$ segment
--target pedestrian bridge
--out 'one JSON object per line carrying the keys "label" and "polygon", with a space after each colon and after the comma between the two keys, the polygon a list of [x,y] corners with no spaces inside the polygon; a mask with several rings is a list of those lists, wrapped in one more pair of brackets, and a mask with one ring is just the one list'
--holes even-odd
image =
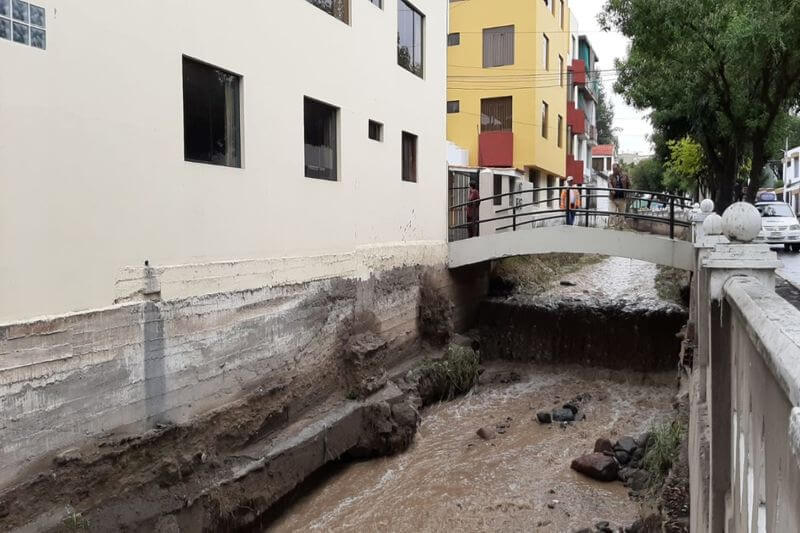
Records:
{"label": "pedestrian bridge", "polygon": [[596,254],[635,259],[685,270],[693,270],[694,247],[692,243],[659,235],[603,228],[560,225],[497,233],[451,242],[449,246],[449,268],[455,268],[511,256],[562,253]]}
{"label": "pedestrian bridge", "polygon": [[[692,201],[685,197],[634,190],[616,191],[606,188],[584,187],[571,190],[580,197],[580,207],[569,209],[554,206],[561,193],[570,193],[567,187],[532,189],[497,195],[470,201],[462,186],[451,190],[450,226],[449,267],[456,268],[512,256],[558,253],[596,254],[635,259],[684,270],[694,270],[694,248],[690,240],[691,224],[688,217]],[[620,211],[611,211],[608,198],[616,192],[624,194]]]}

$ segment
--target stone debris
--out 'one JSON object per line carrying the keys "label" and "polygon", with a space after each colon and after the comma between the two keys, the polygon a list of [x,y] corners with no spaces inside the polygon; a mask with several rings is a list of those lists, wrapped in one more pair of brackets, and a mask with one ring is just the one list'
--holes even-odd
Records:
{"label": "stone debris", "polygon": [[496,439],[497,435],[494,429],[488,426],[481,428],[477,430],[476,434],[481,438],[485,440],[491,440]]}
{"label": "stone debris", "polygon": [[614,458],[600,453],[591,453],[578,458],[572,461],[571,468],[576,471],[599,481],[609,482],[618,480],[619,465]]}

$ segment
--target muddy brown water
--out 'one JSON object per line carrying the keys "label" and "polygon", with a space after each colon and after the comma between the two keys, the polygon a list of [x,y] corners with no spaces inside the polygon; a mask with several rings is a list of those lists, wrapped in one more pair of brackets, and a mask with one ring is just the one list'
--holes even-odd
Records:
{"label": "muddy brown water", "polygon": [[[570,470],[571,459],[592,451],[595,439],[637,435],[655,423],[670,419],[675,388],[675,373],[648,375],[572,367],[534,366],[522,363],[495,363],[482,375],[482,384],[465,397],[427,408],[414,443],[405,453],[392,457],[345,465],[313,489],[298,497],[265,531],[492,531],[572,531],[605,520],[617,525],[629,525],[641,516],[639,505],[631,501],[622,483],[597,483]],[[557,407],[577,395],[588,392],[593,398],[585,407],[586,420],[564,427],[539,425],[535,420],[536,410]],[[475,433],[479,427],[507,423],[509,427],[493,441],[482,441]],[[502,384],[513,370],[520,378],[515,382]]]}

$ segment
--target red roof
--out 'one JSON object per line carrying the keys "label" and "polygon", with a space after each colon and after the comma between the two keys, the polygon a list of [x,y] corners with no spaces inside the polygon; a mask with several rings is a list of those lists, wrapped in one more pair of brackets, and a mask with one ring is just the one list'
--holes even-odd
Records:
{"label": "red roof", "polygon": [[615,146],[610,144],[605,145],[598,145],[592,149],[592,156],[613,156],[614,154]]}

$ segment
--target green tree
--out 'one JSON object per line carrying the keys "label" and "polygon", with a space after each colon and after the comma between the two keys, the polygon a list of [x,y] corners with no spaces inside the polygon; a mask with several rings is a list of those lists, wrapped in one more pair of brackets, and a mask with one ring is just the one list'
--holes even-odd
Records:
{"label": "green tree", "polygon": [[662,163],[655,158],[650,158],[641,161],[628,169],[629,174],[633,183],[633,187],[640,190],[661,192],[667,190],[663,183],[664,177],[664,167]]}
{"label": "green tree", "polygon": [[614,106],[607,95],[603,84],[599,82],[598,87],[596,117],[596,124],[599,144],[612,144],[619,147],[619,142],[616,134],[616,130],[613,125],[615,116],[615,111]]}
{"label": "green tree", "polygon": [[702,192],[706,195],[715,196],[718,184],[713,173],[709,167],[703,148],[695,141],[689,137],[685,137],[677,141],[669,141],[670,157],[664,173],[664,184],[667,190],[675,192],[684,192],[699,196],[698,192]]}
{"label": "green tree", "polygon": [[615,88],[630,103],[640,108],[652,108],[664,123],[688,123],[690,134],[702,148],[717,187],[716,202],[718,211],[724,210],[732,200],[734,184],[742,161],[751,158],[749,194],[753,197],[762,177],[762,169],[769,158],[767,145],[779,117],[797,105],[800,92],[800,33],[795,28],[800,12],[800,2],[780,0],[608,0],[600,17],[605,28],[615,27],[632,40],[628,59],[616,62],[620,73]]}

